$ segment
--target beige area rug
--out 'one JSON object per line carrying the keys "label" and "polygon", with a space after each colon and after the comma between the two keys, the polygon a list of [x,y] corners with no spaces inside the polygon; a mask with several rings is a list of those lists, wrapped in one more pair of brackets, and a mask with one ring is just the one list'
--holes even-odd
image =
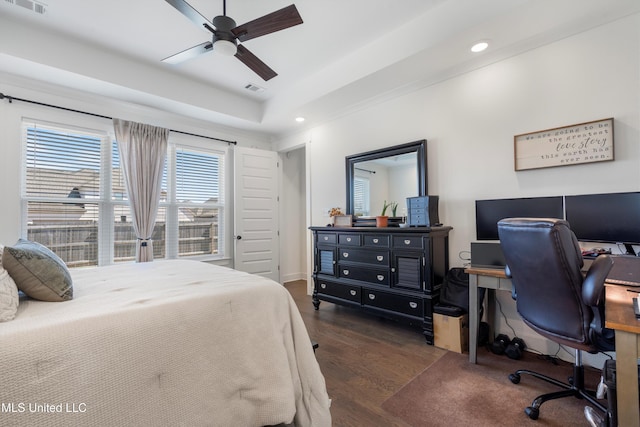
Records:
{"label": "beige area rug", "polygon": [[[513,360],[504,355],[498,356],[484,349],[478,349],[478,365],[469,363],[467,354],[447,353],[383,403],[383,409],[402,419],[413,427],[464,426],[484,427],[513,426],[549,427],[589,426],[584,416],[584,407],[587,402],[576,398],[566,398],[546,402],[541,406],[539,418],[535,421],[528,418],[524,411],[539,394],[560,390],[557,387],[528,375],[523,374],[518,385],[512,384],[507,375],[517,369],[528,369],[549,375],[565,383],[572,372],[571,364],[563,362],[556,366],[549,361],[528,352],[521,360]],[[600,372],[586,366],[586,384],[593,390],[600,379]]]}

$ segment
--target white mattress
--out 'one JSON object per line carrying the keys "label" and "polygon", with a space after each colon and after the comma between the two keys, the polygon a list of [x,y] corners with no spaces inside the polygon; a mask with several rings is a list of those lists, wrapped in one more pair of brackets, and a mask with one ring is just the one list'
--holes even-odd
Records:
{"label": "white mattress", "polygon": [[261,277],[196,261],[174,260],[72,270],[75,299],[65,302],[44,302],[22,299],[15,319],[0,326],[0,426],[261,426],[295,422],[295,426],[330,426],[329,398],[304,325],[293,300],[281,285]]}

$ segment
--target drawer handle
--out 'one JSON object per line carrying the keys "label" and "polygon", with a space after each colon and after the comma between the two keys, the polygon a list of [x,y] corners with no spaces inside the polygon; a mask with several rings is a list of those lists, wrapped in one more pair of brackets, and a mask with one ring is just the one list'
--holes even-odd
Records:
{"label": "drawer handle", "polygon": [[383,281],[384,280],[384,276],[382,275],[377,275],[377,279],[380,281]]}
{"label": "drawer handle", "polygon": [[384,260],[384,256],[379,255],[376,257],[377,261],[382,262]]}
{"label": "drawer handle", "polygon": [[350,294],[353,296],[355,296],[357,294],[356,290],[350,290]]}
{"label": "drawer handle", "polygon": [[329,240],[328,236],[324,236],[323,238],[325,241]]}
{"label": "drawer handle", "polygon": [[416,302],[409,302],[409,306],[413,309],[416,309],[418,305]]}
{"label": "drawer handle", "polygon": [[348,258],[349,254],[348,252],[343,252],[343,258]]}
{"label": "drawer handle", "polygon": [[374,294],[370,294],[372,293],[368,294],[369,299],[371,300],[375,300],[376,295]]}
{"label": "drawer handle", "polygon": [[322,289],[326,289],[326,284],[322,283],[321,282],[320,286]]}
{"label": "drawer handle", "polygon": [[410,239],[406,239],[405,241],[404,239],[404,243],[407,245],[408,245],[412,242],[411,241]]}
{"label": "drawer handle", "polygon": [[349,270],[345,269],[344,271],[343,269],[343,273],[346,277],[347,276],[349,275]]}
{"label": "drawer handle", "polygon": [[352,238],[351,237],[347,237],[346,240],[347,242],[351,242]]}
{"label": "drawer handle", "polygon": [[379,239],[375,238],[372,240],[374,241],[372,242],[377,244],[379,241]]}

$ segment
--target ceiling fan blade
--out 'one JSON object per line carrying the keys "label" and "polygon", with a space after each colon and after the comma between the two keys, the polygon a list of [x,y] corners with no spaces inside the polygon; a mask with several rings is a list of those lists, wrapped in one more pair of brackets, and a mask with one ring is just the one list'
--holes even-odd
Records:
{"label": "ceiling fan blade", "polygon": [[213,46],[212,42],[204,42],[173,55],[163,59],[162,62],[164,62],[172,64],[176,64],[196,57],[202,54],[212,51]]}
{"label": "ceiling fan blade", "polygon": [[188,3],[183,0],[164,0],[171,5],[181,13],[187,18],[197,25],[212,32],[216,30],[215,26]]}
{"label": "ceiling fan blade", "polygon": [[238,26],[231,30],[234,35],[242,42],[271,33],[304,23],[295,5],[291,5],[254,20]]}
{"label": "ceiling fan blade", "polygon": [[277,76],[277,73],[269,67],[241,44],[237,46],[237,52],[235,56],[248,67],[264,80],[267,81],[276,76]]}

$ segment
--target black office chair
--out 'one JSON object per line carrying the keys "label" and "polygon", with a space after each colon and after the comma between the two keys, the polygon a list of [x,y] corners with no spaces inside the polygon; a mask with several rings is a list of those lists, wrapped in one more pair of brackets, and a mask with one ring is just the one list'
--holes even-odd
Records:
{"label": "black office chair", "polygon": [[506,272],[515,287],[514,295],[518,311],[524,322],[534,330],[550,340],[575,349],[575,359],[572,378],[566,383],[529,370],[518,370],[508,378],[515,384],[520,383],[520,374],[528,374],[562,388],[563,390],[541,395],[534,399],[532,405],[524,409],[530,419],[538,419],[540,406],[548,400],[571,396],[585,399],[607,416],[607,409],[595,397],[595,393],[585,390],[581,351],[592,353],[614,350],[614,332],[604,328],[604,282],[614,261],[604,254],[595,259],[585,276],[582,272],[583,258],[576,238],[566,221],[560,219],[508,218],[498,222],[499,237],[507,265]]}

